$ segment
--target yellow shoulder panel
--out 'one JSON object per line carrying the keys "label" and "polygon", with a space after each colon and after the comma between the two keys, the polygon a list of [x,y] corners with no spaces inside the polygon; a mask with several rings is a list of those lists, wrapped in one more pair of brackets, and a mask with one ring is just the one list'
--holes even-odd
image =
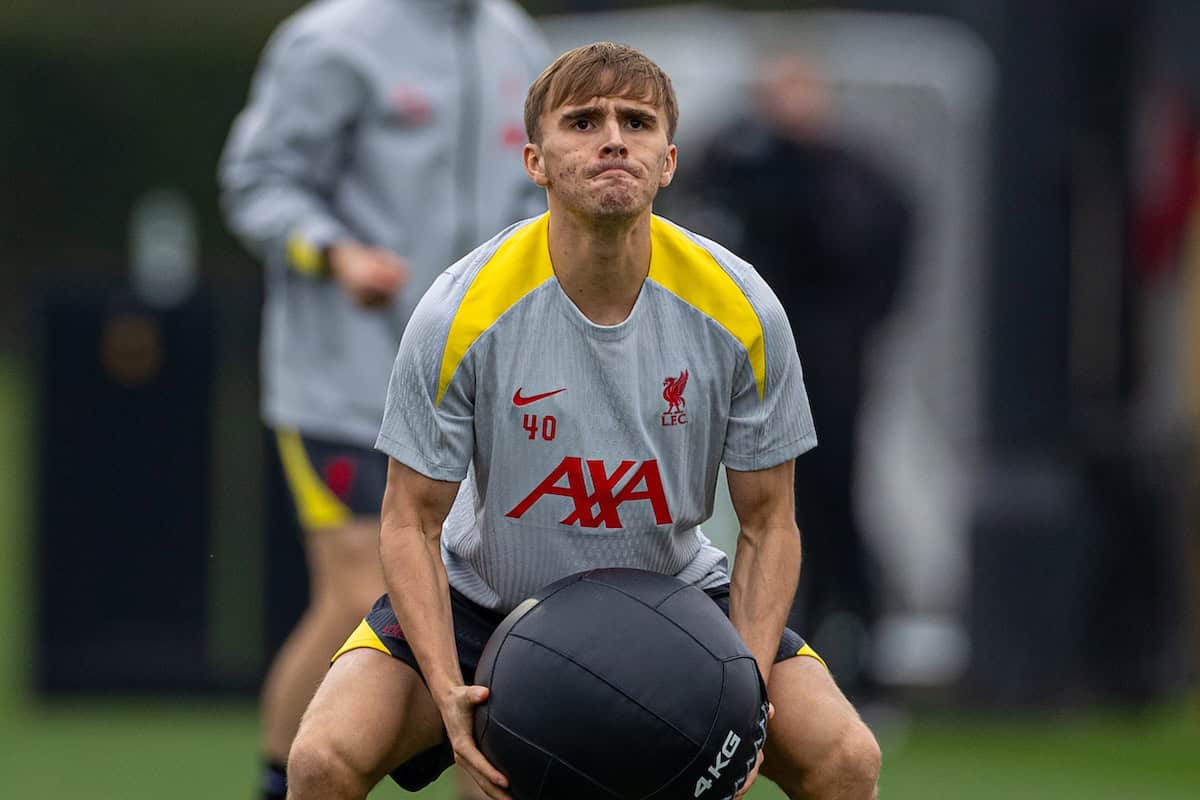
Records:
{"label": "yellow shoulder panel", "polygon": [[761,322],[743,291],[707,250],[695,243],[679,230],[654,216],[651,223],[652,253],[648,277],[717,322],[746,349],[754,375],[760,400],[764,395],[765,367],[765,346]]}
{"label": "yellow shoulder panel", "polygon": [[553,275],[548,246],[548,214],[543,214],[539,219],[513,233],[478,271],[457,309],[449,331],[441,363],[436,402],[439,404],[457,368],[473,343],[507,310]]}

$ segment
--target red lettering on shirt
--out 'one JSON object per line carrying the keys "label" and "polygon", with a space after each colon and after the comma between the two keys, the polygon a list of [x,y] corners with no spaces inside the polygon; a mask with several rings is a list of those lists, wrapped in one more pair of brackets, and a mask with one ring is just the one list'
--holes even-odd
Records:
{"label": "red lettering on shirt", "polygon": [[[584,460],[579,457],[566,457],[528,495],[505,515],[518,520],[540,500],[547,496],[558,496],[571,499],[574,510],[559,522],[565,525],[579,525],[585,528],[623,528],[620,516],[620,507],[623,503],[645,501],[651,503],[657,525],[671,524],[672,520],[657,462],[653,459],[641,462],[622,460],[610,475],[603,460],[588,459],[586,477],[584,471]],[[636,469],[620,489],[613,493],[621,479],[637,464]],[[589,490],[588,477],[592,485]]]}

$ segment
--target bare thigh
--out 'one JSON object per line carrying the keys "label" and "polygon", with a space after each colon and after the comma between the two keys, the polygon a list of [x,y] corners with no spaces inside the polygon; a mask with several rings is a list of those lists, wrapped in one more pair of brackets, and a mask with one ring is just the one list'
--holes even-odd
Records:
{"label": "bare thigh", "polygon": [[305,714],[297,738],[296,747],[309,747],[332,755],[371,787],[403,762],[439,743],[444,735],[440,716],[424,683],[410,666],[377,650],[362,648],[347,652],[332,665]]}

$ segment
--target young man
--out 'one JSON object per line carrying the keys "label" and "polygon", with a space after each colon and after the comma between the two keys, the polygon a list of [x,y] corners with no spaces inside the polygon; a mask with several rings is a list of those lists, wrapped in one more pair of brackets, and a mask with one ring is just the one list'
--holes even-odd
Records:
{"label": "young man", "polygon": [[546,208],[520,168],[522,91],[550,59],[543,40],[530,18],[512,0],[325,0],[308,4],[279,27],[263,55],[246,108],[234,124],[220,167],[223,205],[231,228],[264,263],[266,274],[262,356],[264,420],[277,434],[278,448],[302,527],[309,569],[310,605],[270,667],[262,693],[263,800],[285,797],[285,758],[304,710],[328,667],[328,657],[383,589],[378,543],[379,512],[386,483],[387,458],[372,448],[381,423],[388,371],[407,320],[420,297],[447,265],[502,227]]}
{"label": "young man", "polygon": [[[793,458],[816,444],[795,350],[783,309],[749,266],[718,246],[651,215],[651,202],[674,174],[677,107],[668,77],[632,48],[600,42],[565,53],[534,82],[526,98],[524,168],[547,192],[549,213],[506,230],[440,276],[418,307],[399,349],[378,444],[390,457],[380,542],[389,597],[382,598],[337,656],[303,721],[289,761],[292,798],[361,798],[389,772],[404,788],[418,789],[456,759],[492,798],[506,798],[506,780],[477,750],[472,737],[472,710],[488,693],[471,682],[484,642],[506,612],[537,589],[565,575],[600,566],[638,567],[673,574],[728,602],[729,616],[755,656],[774,704],[762,770],[792,797],[864,800],[874,797],[880,757],[877,746],[818,658],[784,623],[799,573],[800,541],[793,514]],[[732,580],[721,552],[709,545],[697,527],[711,512],[718,464],[724,462],[741,529]]]}

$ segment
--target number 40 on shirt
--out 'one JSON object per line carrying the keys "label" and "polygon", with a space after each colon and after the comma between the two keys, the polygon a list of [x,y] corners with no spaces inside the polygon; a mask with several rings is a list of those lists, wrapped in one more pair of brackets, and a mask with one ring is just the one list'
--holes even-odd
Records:
{"label": "number 40 on shirt", "polygon": [[523,414],[523,427],[528,434],[528,440],[535,440],[540,438],[546,441],[551,441],[555,438],[557,425],[556,418],[552,415],[541,416],[539,425],[539,416],[535,414]]}

